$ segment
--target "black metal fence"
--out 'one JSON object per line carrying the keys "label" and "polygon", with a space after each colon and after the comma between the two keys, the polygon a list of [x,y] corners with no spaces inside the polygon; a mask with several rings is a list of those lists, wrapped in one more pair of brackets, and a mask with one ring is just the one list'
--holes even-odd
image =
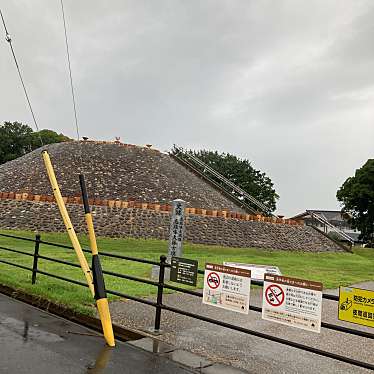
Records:
{"label": "black metal fence", "polygon": [[[100,257],[105,257],[137,262],[146,264],[159,266],[159,277],[158,281],[152,280],[114,272],[103,269],[103,273],[110,276],[151,285],[157,287],[157,295],[156,302],[108,289],[106,290],[108,294],[117,296],[155,307],[155,318],[154,331],[160,331],[162,310],[165,310],[237,331],[310,352],[360,367],[374,370],[374,365],[330,352],[253,330],[245,328],[225,322],[170,306],[163,303],[163,290],[167,289],[183,293],[202,298],[203,294],[200,292],[175,286],[169,283],[165,283],[165,269],[170,266],[166,261],[166,256],[160,256],[160,261],[155,261],[105,252],[100,252]],[[57,259],[42,255],[40,248],[40,244],[73,250],[71,246],[48,242],[41,240],[41,235],[36,235],[34,239],[5,234],[0,234],[0,236],[34,243],[34,249],[33,253],[23,251],[12,248],[0,246],[0,251],[6,251],[23,255],[33,257],[32,268],[5,260],[0,257],[0,263],[20,268],[32,272],[32,284],[36,284],[37,274],[41,274],[50,277],[84,287],[89,287],[86,283],[71,279],[38,269],[39,260],[44,260],[71,266],[80,269],[80,265],[66,261]],[[322,322],[321,327],[323,328],[357,336],[367,339],[374,339],[374,334],[364,331],[353,329],[343,326]],[[334,301],[338,301],[340,297],[333,295],[324,293],[322,298]],[[249,309],[255,312],[262,312],[262,308],[250,304]],[[251,284],[263,286],[263,282],[252,280]],[[198,274],[204,274],[204,270],[198,270]],[[84,252],[91,253],[89,249],[83,249]]]}

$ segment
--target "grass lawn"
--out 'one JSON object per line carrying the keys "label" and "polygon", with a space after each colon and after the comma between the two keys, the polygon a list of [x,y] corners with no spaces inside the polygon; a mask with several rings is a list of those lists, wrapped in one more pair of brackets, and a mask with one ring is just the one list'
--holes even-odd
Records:
{"label": "grass lawn", "polygon": [[[323,282],[325,289],[346,285],[361,281],[374,280],[374,249],[355,248],[353,253],[311,253],[284,251],[270,251],[252,248],[232,248],[184,243],[184,257],[198,260],[200,269],[204,268],[205,262],[220,263],[230,261],[274,265],[278,265],[284,275],[291,276]],[[31,272],[4,264],[0,264],[0,283],[12,286],[49,299],[82,312],[92,314],[94,304],[88,289],[38,274],[36,285],[31,285]],[[103,251],[158,261],[161,254],[167,254],[167,241],[157,240],[98,238],[99,248]],[[130,261],[101,257],[103,269],[115,272],[149,278],[153,266]],[[156,287],[132,281],[106,276],[106,287],[110,289],[137,296],[145,296],[156,293]],[[69,278],[85,282],[82,270],[40,259],[39,264],[39,269]],[[41,245],[39,254],[72,262],[78,263],[74,251],[45,245]],[[33,253],[34,243],[0,236],[0,246],[8,248],[17,249]],[[32,267],[33,258],[15,253],[0,250],[0,258],[12,262],[26,266]],[[42,233],[42,240],[63,244],[70,244],[67,234],[61,233]],[[33,232],[1,230],[2,233],[32,238],[36,237]],[[83,247],[88,247],[87,237],[81,236],[80,240]],[[199,276],[199,286],[202,287],[202,276]],[[90,255],[86,259],[91,262]]]}

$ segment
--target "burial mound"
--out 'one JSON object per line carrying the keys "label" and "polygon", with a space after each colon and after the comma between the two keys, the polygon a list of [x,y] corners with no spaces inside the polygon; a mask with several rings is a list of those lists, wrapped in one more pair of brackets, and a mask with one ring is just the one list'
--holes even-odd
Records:
{"label": "burial mound", "polygon": [[42,160],[41,151],[46,148],[50,155],[63,196],[80,196],[80,191],[78,175],[82,172],[85,176],[89,195],[92,198],[146,202],[151,203],[168,203],[175,199],[182,199],[186,201],[188,206],[198,208],[237,211],[242,210],[203,180],[182,166],[167,154],[150,148],[116,143],[86,142],[77,142],[76,141],[48,145],[0,166],[0,191],[24,192],[43,195],[52,195],[51,189]]}

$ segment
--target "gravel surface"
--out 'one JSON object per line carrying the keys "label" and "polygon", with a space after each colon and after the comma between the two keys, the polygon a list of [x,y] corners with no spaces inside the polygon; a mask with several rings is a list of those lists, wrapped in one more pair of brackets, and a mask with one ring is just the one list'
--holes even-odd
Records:
{"label": "gravel surface", "polygon": [[[168,343],[201,355],[215,361],[227,364],[256,373],[323,373],[342,374],[352,373],[363,374],[371,371],[280,344],[179,315],[163,310],[161,325],[162,333],[158,338]],[[250,311],[246,316],[201,304],[201,299],[193,296],[175,293],[164,296],[164,304],[181,308],[188,311],[235,324],[247,328],[284,338],[358,360],[374,364],[374,344],[373,340],[337,332],[323,328],[320,334],[304,331],[261,320],[260,313]],[[111,309],[114,322],[120,324],[138,329],[147,329],[153,326],[154,320],[154,308],[146,305],[126,300],[111,303]],[[323,321],[365,331],[374,332],[370,329],[357,325],[337,321],[337,305],[335,301],[323,300]],[[258,287],[251,291],[251,305],[261,306],[262,300],[262,292]],[[374,290],[374,282],[365,282],[357,286]],[[330,292],[337,293],[337,289]]]}
{"label": "gravel surface", "polygon": [[[49,152],[63,196],[81,196],[78,174],[83,170],[85,175],[88,193],[91,198],[131,200],[153,203],[169,204],[174,199],[184,199],[188,206],[207,209],[226,209],[238,212],[242,212],[241,208],[228,199],[210,185],[178,163],[167,154],[144,147],[116,144],[80,143],[73,141],[48,145],[44,147]],[[40,148],[21,157],[0,165],[0,191],[7,192],[26,192],[37,194],[51,195],[51,191],[43,163]],[[82,151],[83,169],[79,157]]]}
{"label": "gravel surface", "polygon": [[[240,213],[245,213],[237,206],[209,184],[181,165],[167,154],[149,148],[120,144],[77,143],[73,141],[45,146],[50,155],[63,197],[81,197],[78,174],[84,171],[89,198],[102,200],[99,205],[93,207],[94,220],[98,234],[103,236],[168,239],[169,235],[170,219],[168,214],[142,208],[140,202],[166,204],[177,198],[185,200],[188,207],[201,208],[209,211],[226,209]],[[295,225],[248,221],[233,218],[213,217],[211,212],[207,215],[191,214],[186,217],[186,230],[185,239],[193,243],[234,247],[251,247],[281,250],[325,251],[339,251],[343,250],[331,240],[310,227]],[[2,195],[0,206],[0,228],[53,232],[64,230],[56,205],[44,202],[14,200]],[[41,195],[53,195],[43,163],[40,148],[34,151],[0,166],[0,192],[27,193]],[[136,209],[100,206],[103,200],[137,200],[140,205]],[[82,207],[74,204],[66,204],[74,224],[82,233]],[[82,167],[79,154],[82,153]]]}

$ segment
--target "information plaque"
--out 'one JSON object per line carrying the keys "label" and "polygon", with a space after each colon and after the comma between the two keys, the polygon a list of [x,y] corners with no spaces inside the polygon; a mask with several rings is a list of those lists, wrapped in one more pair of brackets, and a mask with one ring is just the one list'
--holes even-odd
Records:
{"label": "information plaque", "polygon": [[196,286],[197,281],[198,265],[198,261],[184,258],[176,257],[171,257],[171,263],[170,280],[174,282],[180,283],[193,286]]}

